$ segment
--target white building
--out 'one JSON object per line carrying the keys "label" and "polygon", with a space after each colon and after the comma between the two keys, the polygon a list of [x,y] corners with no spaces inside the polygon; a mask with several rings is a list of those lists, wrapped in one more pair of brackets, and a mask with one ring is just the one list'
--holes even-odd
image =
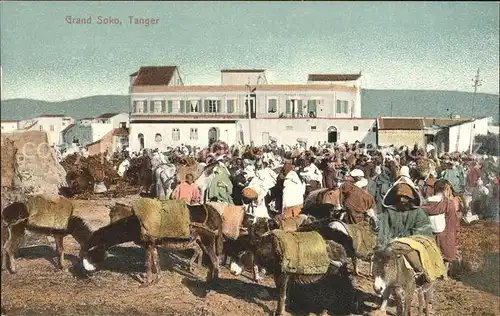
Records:
{"label": "white building", "polygon": [[[350,142],[366,139],[374,139],[372,125],[375,120],[359,120],[361,114],[360,87],[356,82],[361,75],[350,75],[349,79],[337,84],[312,82],[300,84],[268,84],[264,70],[224,70],[221,75],[222,85],[184,86],[178,76],[178,69],[174,66],[166,67],[143,67],[137,72],[131,75],[130,88],[131,103],[130,146],[136,150],[143,148],[163,148],[176,144],[207,145],[211,141],[220,139],[232,144],[238,141],[245,143],[252,141],[256,146],[267,142],[270,136],[280,142],[287,142],[301,138],[307,138],[308,143],[345,141]],[[324,75],[326,80],[348,75]]]}
{"label": "white building", "polygon": [[74,124],[75,120],[68,116],[56,114],[57,115],[42,115],[36,118],[29,120],[22,121],[22,127],[25,130],[32,130],[45,131],[48,136],[48,143],[51,145],[59,145],[63,143],[61,135],[61,131],[67,128],[69,125]]}
{"label": "white building", "polygon": [[479,144],[474,144],[474,138],[478,135],[488,135],[488,124],[491,118],[485,117],[487,118],[470,119],[443,128],[436,133],[434,140],[439,152],[446,152],[459,151],[461,152],[469,150],[472,145],[472,151]]}
{"label": "white building", "polygon": [[129,128],[129,113],[107,113],[94,118],[87,117],[81,119],[75,124],[62,131],[64,143],[68,146],[77,141],[81,145],[87,145],[96,142],[100,140],[114,129],[125,129]]}
{"label": "white building", "polygon": [[113,129],[114,128],[128,128],[129,126],[129,114],[127,113],[105,113],[95,118],[90,122],[92,123],[96,123],[111,124]]}
{"label": "white building", "polygon": [[1,133],[9,133],[16,132],[20,127],[20,121],[18,120],[0,120],[1,126]]}

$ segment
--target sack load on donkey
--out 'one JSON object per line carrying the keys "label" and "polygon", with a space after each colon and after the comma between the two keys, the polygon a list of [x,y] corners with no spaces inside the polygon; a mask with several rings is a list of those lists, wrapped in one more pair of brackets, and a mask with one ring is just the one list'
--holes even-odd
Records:
{"label": "sack load on donkey", "polygon": [[146,198],[140,198],[134,202],[132,207],[135,215],[138,217],[141,224],[146,231],[148,235],[154,238],[189,238],[190,234],[190,215],[189,210],[186,204],[183,200],[169,200],[163,201]]}
{"label": "sack load on donkey", "polygon": [[223,237],[233,240],[237,240],[240,235],[245,214],[244,210],[244,206],[234,205],[226,203],[218,202],[209,202],[206,204],[210,205],[219,212],[223,219],[222,226]]}
{"label": "sack load on donkey", "polygon": [[282,271],[287,273],[302,274],[323,274],[327,272],[330,264],[330,260],[328,256],[326,242],[318,232],[287,232],[280,230],[272,231],[274,244],[281,257],[281,263]]}
{"label": "sack load on donkey", "polygon": [[28,225],[33,227],[53,229],[62,231],[67,230],[71,216],[73,215],[73,210],[74,208],[72,202],[67,198],[49,195],[36,195],[29,199],[26,203],[29,215],[28,220]]}

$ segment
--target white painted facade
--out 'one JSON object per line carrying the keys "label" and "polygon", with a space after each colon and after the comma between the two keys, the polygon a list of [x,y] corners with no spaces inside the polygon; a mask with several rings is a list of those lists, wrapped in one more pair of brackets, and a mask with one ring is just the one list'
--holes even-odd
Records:
{"label": "white painted facade", "polygon": [[248,84],[253,85],[264,84],[268,84],[267,80],[265,70],[247,70],[249,71],[241,70],[221,70],[221,85],[244,85]]}
{"label": "white painted facade", "polygon": [[104,118],[98,117],[93,119],[91,123],[100,123],[111,124],[113,129],[114,128],[119,128],[123,127],[124,128],[128,128],[129,126],[129,114],[127,113],[120,113],[108,118]]}
{"label": "white painted facade", "polygon": [[1,133],[11,133],[16,131],[19,130],[19,121],[17,120],[2,120],[0,121],[1,125]]}
{"label": "white painted facade", "polygon": [[91,123],[90,125],[92,133],[92,142],[98,141],[108,133],[114,128],[112,124],[110,123]]}
{"label": "white painted facade", "polygon": [[49,145],[60,145],[64,142],[61,136],[61,131],[65,129],[68,125],[74,124],[75,120],[69,116],[59,115],[43,115],[38,117],[31,120],[24,121],[24,126],[29,127],[28,130],[32,130],[43,131],[47,133],[48,137],[48,141]]}
{"label": "white painted facade", "polygon": [[[333,142],[345,142],[352,143],[358,141],[370,144],[376,145],[377,140],[376,119],[331,119],[309,118],[287,119],[251,119],[252,141],[257,146],[269,144],[271,139],[275,139],[278,143],[285,144],[296,144],[299,140],[305,142],[309,146],[318,145],[318,143]],[[237,132],[243,131],[243,139],[244,143],[250,143],[249,134],[249,120],[241,120],[237,122]]]}
{"label": "white painted facade", "polygon": [[[184,123],[178,122],[174,123],[152,122],[148,123],[135,123],[131,124],[129,136],[129,146],[134,150],[139,150],[143,148],[157,148],[164,151],[167,147],[183,144],[195,146],[206,146],[209,142],[209,131],[218,132],[218,139],[233,145],[236,141],[236,125],[234,122],[220,123],[207,123],[203,122],[195,123]],[[143,140],[143,147],[141,144],[141,137]]]}
{"label": "white painted facade", "polygon": [[477,119],[473,121],[467,122],[453,126],[449,127],[449,151],[467,151],[472,143],[476,135],[487,135],[488,131],[488,118],[483,118],[481,119]]}

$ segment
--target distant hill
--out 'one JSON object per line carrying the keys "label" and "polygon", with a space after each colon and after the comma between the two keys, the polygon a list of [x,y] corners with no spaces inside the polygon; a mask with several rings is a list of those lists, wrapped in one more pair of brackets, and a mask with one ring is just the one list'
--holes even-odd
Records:
{"label": "distant hill", "polygon": [[[430,117],[445,117],[451,114],[463,117],[478,117],[493,116],[495,124],[499,122],[499,95],[478,93],[476,99],[474,108],[471,107],[473,94],[468,92],[417,90],[374,90],[364,89],[361,94],[362,108],[362,117],[396,116],[419,117],[425,116]],[[83,117],[96,116],[108,112],[129,112],[129,97],[124,95],[101,95],[72,100],[57,102],[51,102],[29,99],[10,99],[1,101],[1,119],[29,119],[44,114],[65,114],[78,119]],[[391,101],[392,103],[392,115],[391,112]]]}

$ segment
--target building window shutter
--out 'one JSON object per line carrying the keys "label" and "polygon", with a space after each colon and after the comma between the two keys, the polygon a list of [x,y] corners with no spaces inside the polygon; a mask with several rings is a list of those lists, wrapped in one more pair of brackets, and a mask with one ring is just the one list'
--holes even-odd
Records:
{"label": "building window shutter", "polygon": [[342,111],[341,101],[339,100],[337,100],[336,103],[336,113],[341,113]]}
{"label": "building window shutter", "polygon": [[222,101],[218,100],[216,102],[216,112],[219,113],[221,112],[221,102]]}
{"label": "building window shutter", "polygon": [[234,100],[227,100],[227,113],[234,113]]}
{"label": "building window shutter", "polygon": [[179,111],[180,113],[184,113],[185,112],[186,102],[187,101],[181,100],[180,103],[180,107]]}
{"label": "building window shutter", "polygon": [[288,114],[292,113],[291,112],[290,100],[286,100],[286,110],[285,108],[286,112],[284,113]]}
{"label": "building window shutter", "polygon": [[137,101],[134,101],[133,104],[133,113],[136,113],[137,111]]}
{"label": "building window shutter", "polygon": [[143,104],[143,112],[146,113],[147,113],[148,105],[148,104],[147,100],[144,100],[142,106]]}
{"label": "building window shutter", "polygon": [[149,111],[150,113],[154,113],[154,101],[150,101],[149,105],[150,103]]}
{"label": "building window shutter", "polygon": [[297,112],[298,114],[302,114],[303,112],[303,101],[301,100],[297,100]]}
{"label": "building window shutter", "polygon": [[308,114],[312,112],[315,113],[316,113],[317,109],[317,101],[315,100],[309,100],[308,103]]}
{"label": "building window shutter", "polygon": [[166,101],[164,100],[162,100],[161,103],[161,112],[164,113],[166,112],[166,103],[165,105]]}
{"label": "building window shutter", "polygon": [[173,109],[173,101],[169,100],[167,103],[168,107],[167,105],[167,109],[168,113],[172,113]]}
{"label": "building window shutter", "polygon": [[204,100],[204,112],[209,112],[209,100]]}
{"label": "building window shutter", "polygon": [[202,101],[201,99],[197,101],[197,109],[196,107],[197,111],[195,112],[202,113]]}

